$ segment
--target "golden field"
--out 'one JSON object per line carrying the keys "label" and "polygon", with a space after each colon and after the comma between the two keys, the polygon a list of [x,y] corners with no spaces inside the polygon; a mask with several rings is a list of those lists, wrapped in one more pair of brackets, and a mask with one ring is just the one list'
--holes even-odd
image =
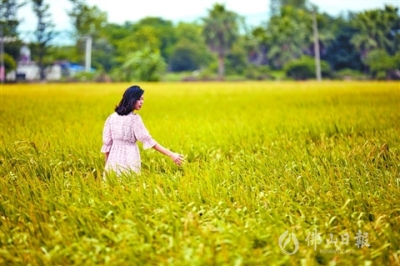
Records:
{"label": "golden field", "polygon": [[400,265],[400,82],[253,82],[217,83],[145,83],[139,84],[145,91],[145,102],[140,114],[153,137],[162,145],[185,155],[186,161],[182,167],[175,166],[171,160],[153,150],[142,151],[142,173],[138,176],[127,176],[102,182],[104,157],[100,152],[103,123],[130,84],[44,84],[0,85],[0,264],[5,265],[296,265]]}

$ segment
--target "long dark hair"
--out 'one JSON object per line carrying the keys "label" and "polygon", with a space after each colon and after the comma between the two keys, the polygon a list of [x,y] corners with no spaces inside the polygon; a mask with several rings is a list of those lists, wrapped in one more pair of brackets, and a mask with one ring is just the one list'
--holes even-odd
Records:
{"label": "long dark hair", "polygon": [[123,115],[123,116],[127,115],[133,111],[136,101],[143,95],[144,91],[138,85],[134,85],[130,87],[124,92],[123,97],[119,104],[116,106],[115,110],[118,114],[119,115]]}

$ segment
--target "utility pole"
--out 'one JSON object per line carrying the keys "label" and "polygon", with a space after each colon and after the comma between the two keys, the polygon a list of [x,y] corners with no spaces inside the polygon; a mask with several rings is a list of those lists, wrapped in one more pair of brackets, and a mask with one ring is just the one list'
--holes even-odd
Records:
{"label": "utility pole", "polygon": [[4,40],[3,31],[3,27],[1,24],[0,29],[0,75],[1,83],[3,84],[5,80],[5,75],[4,58]]}
{"label": "utility pole", "polygon": [[316,73],[316,77],[317,81],[321,81],[321,73],[320,58],[319,39],[318,32],[318,28],[316,18],[316,13],[315,9],[316,9],[314,6],[313,13],[313,23],[314,41],[314,49],[315,57]]}
{"label": "utility pole", "polygon": [[86,42],[85,57],[85,70],[86,72],[90,72],[91,70],[91,57],[92,41],[92,37],[89,35],[85,37]]}

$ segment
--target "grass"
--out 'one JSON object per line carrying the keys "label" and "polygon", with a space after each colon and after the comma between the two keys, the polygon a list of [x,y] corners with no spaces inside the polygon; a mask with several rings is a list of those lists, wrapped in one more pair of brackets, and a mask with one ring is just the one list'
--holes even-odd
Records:
{"label": "grass", "polygon": [[[186,156],[184,167],[176,167],[170,159],[152,150],[141,151],[143,172],[138,176],[124,176],[121,181],[112,178],[106,183],[102,182],[104,158],[100,152],[102,126],[129,84],[46,84],[1,86],[0,97],[0,264],[27,265],[127,265],[398,265],[400,260],[400,154],[400,96],[399,83],[381,82],[291,82],[281,83],[253,82],[209,83],[142,83],[145,92],[145,104],[140,113],[152,136],[163,145]],[[286,232],[294,233],[299,243],[298,250],[292,255],[284,254],[279,245],[279,237]],[[370,246],[356,247],[358,231],[366,234]],[[295,250],[293,238],[285,238],[282,245],[291,240],[284,248],[289,253]],[[326,243],[331,234],[337,241],[336,245]],[[342,242],[345,233],[350,235],[348,245]]]}

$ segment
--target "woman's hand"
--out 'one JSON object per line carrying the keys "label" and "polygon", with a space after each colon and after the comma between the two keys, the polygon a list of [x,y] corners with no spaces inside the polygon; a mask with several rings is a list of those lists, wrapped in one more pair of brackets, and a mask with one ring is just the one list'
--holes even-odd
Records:
{"label": "woman's hand", "polygon": [[167,149],[160,145],[161,144],[156,143],[153,147],[153,148],[163,154],[168,156],[173,160],[176,165],[180,165],[182,164],[184,160],[184,156],[180,154],[176,153],[173,152]]}
{"label": "woman's hand", "polygon": [[183,162],[184,160],[184,156],[180,154],[176,153],[172,153],[170,156],[170,157],[174,162],[175,164],[180,166]]}

